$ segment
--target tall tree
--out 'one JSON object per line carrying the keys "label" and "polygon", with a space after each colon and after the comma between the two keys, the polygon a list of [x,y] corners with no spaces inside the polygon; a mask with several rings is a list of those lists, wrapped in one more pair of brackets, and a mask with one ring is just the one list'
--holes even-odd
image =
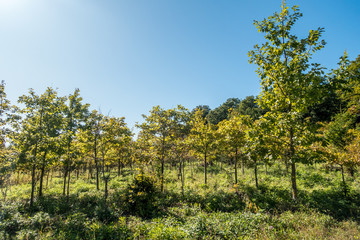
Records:
{"label": "tall tree", "polygon": [[257,98],[256,98],[253,96],[248,96],[240,102],[238,109],[233,109],[236,110],[242,115],[247,115],[251,117],[251,118],[255,120],[266,113],[266,110],[263,109],[259,107],[259,106],[257,103]]}
{"label": "tall tree", "polygon": [[259,32],[264,33],[266,42],[260,45],[255,45],[253,50],[249,52],[250,62],[258,65],[257,72],[261,79],[261,86],[262,90],[260,94],[259,103],[262,108],[269,109],[268,115],[275,119],[276,125],[273,127],[278,130],[278,134],[285,138],[284,146],[287,150],[287,155],[291,165],[291,173],[292,195],[294,202],[297,198],[296,167],[297,154],[296,147],[302,144],[299,140],[308,121],[301,121],[302,115],[308,112],[308,108],[319,101],[324,80],[322,76],[323,72],[319,64],[310,64],[311,57],[317,51],[321,49],[325,46],[325,41],[320,39],[323,32],[323,28],[319,28],[315,30],[310,30],[306,38],[300,39],[291,32],[292,28],[295,23],[302,15],[299,11],[298,6],[294,6],[290,9],[283,3],[280,12],[273,15],[262,21],[254,21],[254,25],[258,28]]}
{"label": "tall tree", "polygon": [[194,114],[195,114],[195,112],[200,110],[201,112],[202,110],[202,117],[205,118],[207,117],[211,110],[211,108],[207,105],[199,105],[197,106],[193,109],[191,113]]}
{"label": "tall tree", "polygon": [[64,123],[64,130],[63,135],[65,146],[64,146],[66,154],[65,155],[65,161],[63,162],[64,172],[63,191],[63,195],[65,195],[66,184],[67,186],[67,195],[69,198],[69,186],[71,177],[71,173],[73,166],[73,161],[75,156],[79,154],[78,148],[73,144],[76,135],[79,129],[85,126],[85,123],[88,116],[88,104],[83,104],[79,89],[75,89],[74,93],[68,96],[67,102],[63,105]]}
{"label": "tall tree", "polygon": [[224,120],[229,118],[231,110],[233,109],[237,109],[241,101],[237,98],[229,98],[222,104],[218,107],[210,111],[208,115],[207,114],[207,119],[211,124],[216,125],[220,122]]}
{"label": "tall tree", "polygon": [[54,145],[58,140],[62,124],[61,108],[60,107],[64,100],[63,98],[59,98],[56,91],[51,88],[48,88],[42,95],[38,95],[31,89],[29,90],[29,94],[21,96],[18,102],[24,105],[20,112],[24,118],[12,126],[18,132],[14,136],[13,141],[20,153],[20,163],[23,163],[26,167],[31,169],[31,190],[30,205],[32,206],[34,199],[34,192],[37,179],[36,174],[37,169],[40,168],[40,182],[39,195],[42,196],[42,178],[46,167],[50,164],[50,160],[47,156],[50,151],[54,151]]}

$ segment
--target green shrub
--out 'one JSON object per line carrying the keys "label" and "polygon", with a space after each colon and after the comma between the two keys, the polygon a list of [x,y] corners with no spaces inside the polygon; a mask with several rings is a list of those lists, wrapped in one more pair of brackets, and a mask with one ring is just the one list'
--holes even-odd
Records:
{"label": "green shrub", "polygon": [[36,230],[43,231],[46,227],[50,227],[51,225],[51,219],[48,213],[41,212],[37,212],[30,220],[30,226],[31,228]]}
{"label": "green shrub", "polygon": [[137,215],[145,218],[149,218],[155,215],[158,211],[158,207],[156,199],[159,193],[157,185],[155,179],[151,176],[143,174],[145,173],[141,173],[136,175],[132,183],[128,185],[125,191],[124,198],[125,201],[123,202],[125,210],[130,214]]}

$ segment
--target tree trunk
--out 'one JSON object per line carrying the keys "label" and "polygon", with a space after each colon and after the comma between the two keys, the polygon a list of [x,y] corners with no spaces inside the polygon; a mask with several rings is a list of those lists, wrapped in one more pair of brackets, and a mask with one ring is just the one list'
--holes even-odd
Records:
{"label": "tree trunk", "polygon": [[205,152],[204,156],[204,160],[205,164],[204,168],[205,166],[204,170],[205,178],[205,186],[207,183],[207,155]]}
{"label": "tree trunk", "polygon": [[164,188],[164,160],[162,156],[161,163],[161,177],[160,175],[161,181],[161,192],[163,192]]}
{"label": "tree trunk", "polygon": [[244,173],[245,169],[244,171],[245,167],[245,159],[246,158],[242,157],[242,167],[241,165],[242,171],[242,175],[246,174]]}
{"label": "tree trunk", "polygon": [[108,178],[106,177],[104,178],[105,186],[105,196],[104,194],[105,201],[105,205],[107,200],[108,194]]}
{"label": "tree trunk", "polygon": [[67,177],[67,166],[64,166],[64,174],[63,178],[64,176],[63,181],[63,195],[64,197],[66,193],[66,189]]}
{"label": "tree trunk", "polygon": [[120,177],[121,163],[120,158],[118,161],[118,177]]}
{"label": "tree trunk", "polygon": [[255,161],[254,164],[254,170],[255,178],[256,188],[258,189],[259,188],[258,181],[257,165],[257,161]]}
{"label": "tree trunk", "polygon": [[[36,162],[37,152],[37,148],[38,144],[36,143],[35,147],[34,156],[34,161],[32,169],[32,175],[31,173],[32,179],[31,193],[30,204],[30,208],[32,208],[33,207],[34,195],[36,180],[35,182],[36,172]],[[41,122],[41,117],[40,119],[40,124]]]}
{"label": "tree trunk", "polygon": [[36,183],[35,179],[36,167],[34,162],[32,169],[32,175],[31,173],[32,179],[31,195],[30,202],[30,208],[34,207],[33,206],[34,197],[35,185],[35,181]]}
{"label": "tree trunk", "polygon": [[235,184],[237,184],[238,180],[237,182],[238,178],[237,173],[237,148],[235,152],[234,164],[235,178]]}
{"label": "tree trunk", "polygon": [[291,168],[291,175],[292,191],[292,195],[293,201],[296,201],[297,199],[298,193],[296,181],[296,164],[294,158],[293,158],[295,154],[294,142],[293,135],[293,130],[291,127],[290,132],[290,150]]}
{"label": "tree trunk", "polygon": [[97,157],[97,153],[96,140],[95,141],[94,153],[94,157],[96,172],[96,185],[98,192],[99,190],[99,169]]}
{"label": "tree trunk", "polygon": [[182,163],[182,171],[181,175],[182,187],[182,195],[184,195],[184,190],[185,176],[185,161],[183,158]]}
{"label": "tree trunk", "polygon": [[71,177],[71,170],[69,165],[68,176],[67,191],[67,201],[69,201],[69,191],[70,193],[69,188]]}
{"label": "tree trunk", "polygon": [[45,165],[43,163],[41,167],[40,178],[40,182],[38,196],[39,198],[42,197],[43,193],[43,181],[45,169]]}
{"label": "tree trunk", "polygon": [[46,159],[47,151],[45,151],[43,158],[42,167],[41,165],[40,181],[39,191],[38,196],[39,198],[42,197],[43,193],[43,182],[45,170]]}

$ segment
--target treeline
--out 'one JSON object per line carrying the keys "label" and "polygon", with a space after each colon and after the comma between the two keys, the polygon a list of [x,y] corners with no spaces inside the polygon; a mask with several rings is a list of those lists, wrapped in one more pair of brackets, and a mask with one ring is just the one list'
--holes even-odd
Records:
{"label": "treeline", "polygon": [[108,184],[114,174],[121,175],[123,168],[136,166],[144,171],[149,171],[158,177],[162,192],[166,186],[165,176],[167,167],[177,168],[183,192],[186,184],[185,168],[200,162],[204,169],[204,185],[208,182],[207,166],[218,162],[225,163],[233,165],[234,183],[237,183],[239,169],[253,168],[256,186],[258,186],[258,167],[260,163],[267,168],[277,162],[282,162],[290,177],[293,201],[297,200],[296,164],[300,162],[306,164],[312,164],[322,162],[339,166],[342,176],[344,195],[348,194],[344,175],[347,170],[353,177],[360,163],[360,55],[356,60],[350,61],[345,54],[340,60],[338,68],[325,73],[325,69],[318,64],[310,62],[312,54],[324,47],[326,43],[320,38],[324,29],[311,30],[306,38],[299,39],[289,31],[301,14],[296,6],[290,9],[284,5],[281,11],[266,19],[255,23],[260,32],[264,33],[266,42],[261,45],[255,45],[254,50],[249,52],[250,62],[258,65],[258,71],[261,81],[261,94],[256,97],[248,97],[242,100],[232,97],[219,107],[212,110],[207,105],[201,105],[190,111],[182,106],[171,109],[163,109],[159,106],[154,107],[144,118],[143,123],[137,125],[140,131],[136,140],[123,118],[106,116],[95,110],[90,111],[90,106],[84,103],[78,89],[68,96],[59,96],[55,90],[50,88],[38,96],[31,88],[28,94],[19,97],[18,106],[12,106],[6,98],[4,81],[0,86],[1,146],[0,186],[4,199],[12,176],[21,172],[31,174],[31,190],[30,205],[34,203],[35,196],[42,197],[45,178],[51,173],[61,173],[63,180],[63,195],[69,196],[71,190],[70,181],[72,174],[88,173],[89,178],[96,178],[96,187],[100,191],[100,182],[104,182],[104,200],[108,197]]}

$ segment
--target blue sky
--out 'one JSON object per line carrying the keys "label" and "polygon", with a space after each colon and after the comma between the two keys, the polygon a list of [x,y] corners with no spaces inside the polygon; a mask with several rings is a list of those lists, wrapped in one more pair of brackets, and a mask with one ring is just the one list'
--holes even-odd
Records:
{"label": "blue sky", "polygon": [[[191,109],[198,105],[208,105],[213,109],[231,97],[244,98],[249,95],[257,95],[260,90],[259,79],[255,72],[255,66],[248,63],[247,53],[254,45],[263,41],[263,37],[253,26],[253,20],[261,20],[280,10],[281,0],[216,0],[47,0],[0,0],[0,80],[5,80],[8,98],[15,104],[19,96],[27,93],[30,87],[40,94],[48,87],[58,88],[59,95],[67,95],[79,88],[84,101],[91,104],[91,109],[101,109],[102,113],[117,116],[124,116],[130,127],[142,120],[141,114],[146,114],[157,104],[164,108],[172,108],[179,104]],[[328,45],[314,56],[315,61],[330,69],[336,67],[339,58],[346,49],[350,58],[355,59],[360,52],[360,0],[310,0],[296,1],[287,1],[289,6],[300,5],[300,10],[304,15],[295,26],[295,30],[299,37],[304,37],[309,30],[319,27],[325,27],[324,38]]]}

